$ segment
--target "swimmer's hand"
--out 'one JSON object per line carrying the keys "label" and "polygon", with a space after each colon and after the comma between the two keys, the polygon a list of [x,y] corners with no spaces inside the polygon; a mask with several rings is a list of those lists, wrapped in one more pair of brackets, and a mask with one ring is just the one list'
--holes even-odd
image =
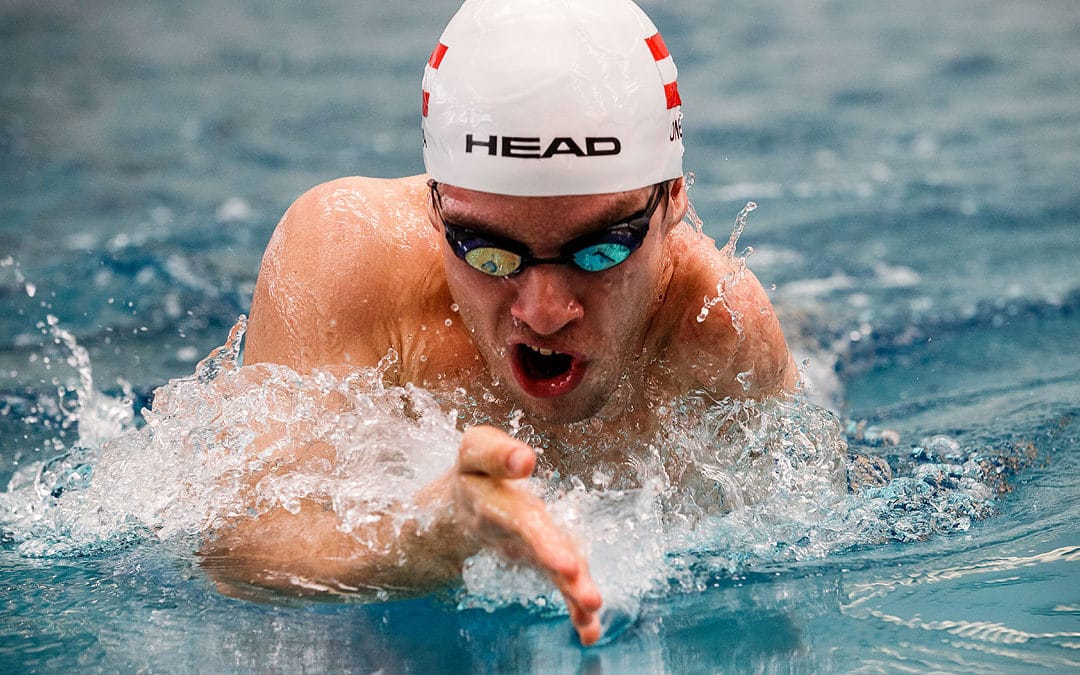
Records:
{"label": "swimmer's hand", "polygon": [[571,619],[582,643],[587,646],[596,642],[601,634],[599,615],[601,596],[589,573],[586,560],[570,536],[553,522],[544,502],[515,481],[529,477],[535,468],[536,454],[531,447],[494,427],[476,426],[467,430],[462,439],[452,481],[456,518],[460,527],[479,544],[511,560],[527,563],[544,572],[562,594],[569,609]]}

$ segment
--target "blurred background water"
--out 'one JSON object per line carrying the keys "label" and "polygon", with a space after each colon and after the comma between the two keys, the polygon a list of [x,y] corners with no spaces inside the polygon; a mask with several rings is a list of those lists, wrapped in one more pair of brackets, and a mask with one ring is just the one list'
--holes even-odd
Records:
{"label": "blurred background water", "polygon": [[[117,552],[64,560],[28,558],[0,544],[0,664],[23,670],[339,670],[396,672],[471,669],[564,671],[709,672],[716,670],[972,671],[1067,670],[1080,666],[1080,534],[1072,504],[1080,493],[1076,415],[1080,406],[1080,266],[1080,6],[1071,0],[735,2],[643,2],[679,63],[692,199],[709,235],[724,241],[743,203],[758,202],[740,245],[754,247],[748,263],[771,292],[793,346],[810,359],[817,392],[847,423],[853,447],[881,454],[880,429],[899,435],[898,458],[927,435],[948,434],[963,447],[1007,452],[1035,448],[1035,463],[1009,479],[1014,491],[996,501],[997,514],[962,532],[850,551],[798,564],[760,565],[702,582],[702,592],[649,600],[636,629],[602,650],[575,649],[565,626],[513,608],[459,611],[437,599],[363,606],[345,603],[253,604],[220,597],[191,558],[146,543]],[[0,484],[63,445],[52,336],[40,327],[51,316],[86,349],[98,389],[147,405],[153,389],[192,370],[248,306],[261,254],[280,213],[305,188],[343,174],[394,176],[421,173],[418,108],[421,67],[456,3],[274,2],[6,1],[0,11]]]}

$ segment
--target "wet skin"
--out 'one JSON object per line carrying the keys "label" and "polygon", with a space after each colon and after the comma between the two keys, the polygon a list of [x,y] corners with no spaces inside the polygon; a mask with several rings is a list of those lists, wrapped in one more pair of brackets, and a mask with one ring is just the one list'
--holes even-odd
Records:
{"label": "wet skin", "polygon": [[[569,265],[553,264],[530,267],[516,275],[499,278],[479,273],[442,246],[446,283],[489,373],[502,384],[499,392],[516,406],[545,421],[563,424],[601,414],[622,374],[635,372],[631,364],[643,354],[650,315],[655,314],[673,270],[663,246],[666,235],[681,217],[681,199],[653,214],[654,227],[642,244],[624,263],[600,272],[588,272]],[[644,208],[651,189],[598,197],[509,199],[498,195],[451,188],[443,189],[443,215],[448,219],[491,234],[515,238],[540,257],[556,256],[563,243],[597,230]],[[564,377],[542,378],[530,376],[529,361],[538,360],[538,350],[550,350],[570,357]]]}
{"label": "wet skin", "polygon": [[[650,231],[639,249],[620,265],[594,274],[564,264],[537,265],[504,279],[484,275],[455,256],[446,242],[423,176],[393,180],[347,178],[318,186],[297,200],[282,219],[267,249],[254,296],[244,364],[280,363],[302,372],[376,365],[391,348],[401,357],[384,375],[392,384],[417,383],[439,393],[465,387],[479,401],[494,398],[483,413],[500,420],[520,408],[539,431],[559,439],[570,423],[596,416],[614,424],[648,429],[646,396],[671,397],[701,389],[715,396],[765,396],[793,386],[797,375],[769,300],[754,275],[742,270],[708,238],[680,222],[687,205],[682,179],[674,181],[650,221]],[[390,556],[375,554],[335,528],[335,515],[309,504],[297,515],[274,513],[242,523],[219,540],[218,552],[262,570],[269,561],[299,573],[351,583],[417,588],[454,578],[465,558],[484,547],[542,570],[566,598],[572,620],[584,645],[598,640],[600,599],[579,545],[550,519],[545,504],[517,482],[534,472],[536,452],[493,426],[466,429],[455,467],[416,496],[413,502],[435,516],[433,526],[392,540]],[[564,243],[643,210],[650,188],[604,195],[527,198],[501,196],[442,185],[442,216],[454,223],[522,242],[538,257],[556,257]],[[703,323],[696,320],[704,298],[716,296],[719,282],[725,298]],[[751,371],[746,388],[735,375]],[[319,451],[293,448],[294,457]]]}

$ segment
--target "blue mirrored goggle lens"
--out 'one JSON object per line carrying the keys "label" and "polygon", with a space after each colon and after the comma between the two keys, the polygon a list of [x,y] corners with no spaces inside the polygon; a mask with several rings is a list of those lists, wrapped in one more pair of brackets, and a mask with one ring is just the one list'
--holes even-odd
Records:
{"label": "blue mirrored goggle lens", "polygon": [[594,272],[606,270],[619,264],[626,260],[632,252],[632,248],[626,244],[618,243],[600,243],[585,247],[573,253],[572,258],[575,264],[580,268],[586,271]]}

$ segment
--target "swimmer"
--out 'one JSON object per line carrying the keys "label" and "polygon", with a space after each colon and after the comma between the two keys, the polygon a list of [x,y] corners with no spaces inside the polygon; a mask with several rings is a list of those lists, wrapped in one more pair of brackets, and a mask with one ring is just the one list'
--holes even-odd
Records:
{"label": "swimmer", "polygon": [[[682,219],[689,205],[683,171],[682,110],[675,65],[654,23],[630,0],[467,0],[449,23],[425,67],[420,93],[425,175],[394,179],[347,177],[319,185],[298,198],[283,216],[267,248],[255,287],[244,364],[277,363],[302,371],[375,367],[391,349],[401,356],[383,375],[390,384],[414,383],[438,394],[466,389],[491,420],[507,419],[518,409],[538,432],[556,439],[571,434],[575,422],[599,418],[607,429],[632,429],[644,435],[657,425],[648,401],[702,391],[715,398],[766,397],[794,388],[798,374],[767,294],[753,275]],[[279,509],[222,534],[215,550],[251,570],[254,581],[267,569],[364,588],[430,589],[459,578],[464,560],[484,548],[542,571],[562,594],[583,645],[599,640],[602,601],[579,544],[553,521],[544,502],[520,483],[536,469],[538,451],[496,426],[476,425],[465,428],[455,467],[416,495],[413,504],[428,515],[424,525],[392,531],[375,522],[362,538],[341,530],[329,506],[306,502],[296,514]],[[318,455],[318,448],[287,448],[293,460]],[[382,537],[386,552],[376,553],[359,540]],[[707,300],[714,300],[706,319],[699,317]]]}

